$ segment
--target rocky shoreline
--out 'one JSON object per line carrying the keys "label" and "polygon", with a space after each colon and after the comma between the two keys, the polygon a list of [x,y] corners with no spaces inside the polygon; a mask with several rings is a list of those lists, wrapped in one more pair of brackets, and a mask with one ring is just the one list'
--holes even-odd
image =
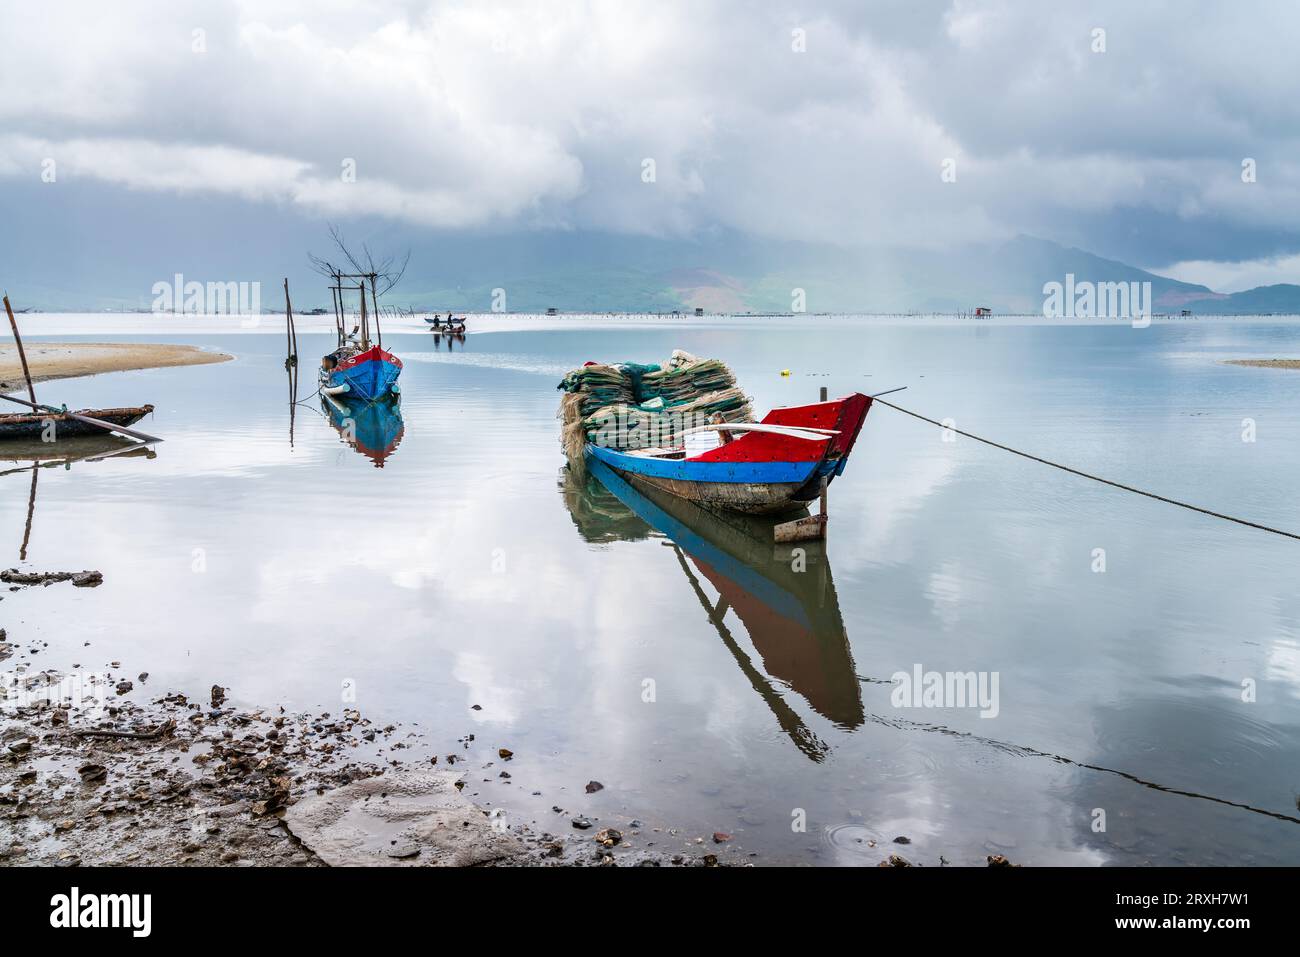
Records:
{"label": "rocky shoreline", "polygon": [[749,863],[744,854],[727,846],[727,836],[684,838],[674,830],[647,827],[639,821],[575,816],[556,806],[554,823],[514,822],[505,810],[480,808],[463,793],[469,775],[481,772],[507,778],[508,749],[483,749],[469,733],[443,754],[416,756],[432,750],[422,731],[373,722],[354,709],[318,714],[290,713],[281,708],[243,710],[226,706],[227,690],[215,684],[202,702],[178,693],[147,695],[147,673],[127,677],[118,661],[93,674],[40,671],[33,662],[43,648],[19,648],[0,630],[0,825],[0,866],[319,866],[355,864],[397,866],[710,866]]}

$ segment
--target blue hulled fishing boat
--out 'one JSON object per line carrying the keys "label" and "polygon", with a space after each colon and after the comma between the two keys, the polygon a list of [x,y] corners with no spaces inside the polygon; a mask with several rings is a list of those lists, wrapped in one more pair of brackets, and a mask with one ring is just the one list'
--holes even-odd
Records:
{"label": "blue hulled fishing boat", "polygon": [[398,380],[403,366],[401,360],[378,345],[362,350],[345,346],[322,358],[321,391],[324,395],[366,401],[372,401],[396,396],[400,391]]}

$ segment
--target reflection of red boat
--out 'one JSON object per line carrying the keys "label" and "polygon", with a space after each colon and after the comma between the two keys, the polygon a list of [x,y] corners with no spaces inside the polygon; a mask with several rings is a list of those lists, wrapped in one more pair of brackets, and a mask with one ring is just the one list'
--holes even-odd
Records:
{"label": "reflection of red boat", "polygon": [[331,424],[347,443],[371,460],[377,468],[383,468],[386,460],[397,448],[404,435],[404,423],[397,400],[381,400],[370,402],[351,402],[338,398],[322,395],[322,402]]}
{"label": "reflection of red boat", "polygon": [[871,397],[857,393],[840,399],[797,407],[771,410],[761,423],[722,423],[699,426],[684,433],[710,431],[739,436],[701,454],[687,456],[685,450],[655,448],[621,451],[601,445],[600,436],[585,447],[589,458],[600,461],[640,487],[653,487],[704,505],[754,514],[778,514],[816,499],[825,485],[843,472],[871,404]]}
{"label": "reflection of red boat", "polygon": [[[857,728],[865,719],[859,683],[823,546],[815,543],[802,544],[802,570],[795,570],[791,548],[772,544],[772,520],[704,508],[655,487],[635,488],[598,460],[589,462],[590,484],[573,488],[583,480],[565,469],[565,493],[573,519],[587,541],[601,542],[616,538],[641,539],[656,531],[671,539],[677,558],[707,616],[753,688],[770,707],[779,725],[802,752],[819,762],[830,748],[810,730],[782,693],[783,685],[801,695],[817,713],[844,729]],[[761,669],[751,660],[731,632],[728,613],[738,619],[761,660]]]}

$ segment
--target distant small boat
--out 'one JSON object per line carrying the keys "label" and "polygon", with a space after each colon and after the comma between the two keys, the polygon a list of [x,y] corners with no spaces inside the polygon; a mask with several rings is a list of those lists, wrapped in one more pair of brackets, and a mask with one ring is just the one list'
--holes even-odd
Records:
{"label": "distant small boat", "polygon": [[[0,440],[42,439],[52,423],[54,440],[87,435],[104,435],[104,428],[78,420],[65,412],[31,412],[14,414],[0,414]],[[154,411],[152,404],[143,407],[77,410],[74,414],[123,427],[132,425]]]}
{"label": "distant small boat", "polygon": [[752,514],[778,514],[802,506],[818,498],[824,485],[843,472],[873,399],[856,392],[840,399],[797,407],[774,409],[759,423],[724,423],[701,426],[683,433],[706,431],[738,433],[739,437],[700,454],[687,457],[685,448],[667,449],[655,448],[620,451],[588,441],[585,454],[603,463],[634,484],[657,488],[702,505]]}
{"label": "distant small boat", "polygon": [[444,320],[435,314],[433,317],[425,317],[425,322],[431,326],[433,331],[444,331],[454,333],[462,333],[466,331],[466,321],[463,317],[459,319],[452,319],[450,315]]}
{"label": "distant small boat", "polygon": [[398,380],[403,367],[400,359],[377,345],[364,350],[346,346],[324,357],[320,374],[321,391],[323,395],[371,401],[397,395],[400,391]]}

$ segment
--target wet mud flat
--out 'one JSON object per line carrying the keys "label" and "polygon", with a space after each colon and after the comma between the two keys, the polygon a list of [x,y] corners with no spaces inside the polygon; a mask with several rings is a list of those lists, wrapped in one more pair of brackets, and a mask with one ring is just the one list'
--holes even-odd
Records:
{"label": "wet mud flat", "polygon": [[[0,666],[6,698],[0,705],[0,866],[349,866],[723,866],[750,863],[726,835],[686,837],[672,829],[652,828],[635,819],[571,814],[556,806],[554,821],[518,823],[501,808],[480,807],[465,791],[474,782],[510,781],[508,748],[487,749],[468,733],[436,753],[423,731],[372,722],[355,709],[319,714],[289,713],[280,708],[246,710],[226,707],[226,689],[216,685],[202,702],[174,693],[148,695],[145,672],[128,677],[118,661],[83,679],[35,666],[43,647],[21,649],[0,631]],[[61,694],[72,689],[79,708]]]}

